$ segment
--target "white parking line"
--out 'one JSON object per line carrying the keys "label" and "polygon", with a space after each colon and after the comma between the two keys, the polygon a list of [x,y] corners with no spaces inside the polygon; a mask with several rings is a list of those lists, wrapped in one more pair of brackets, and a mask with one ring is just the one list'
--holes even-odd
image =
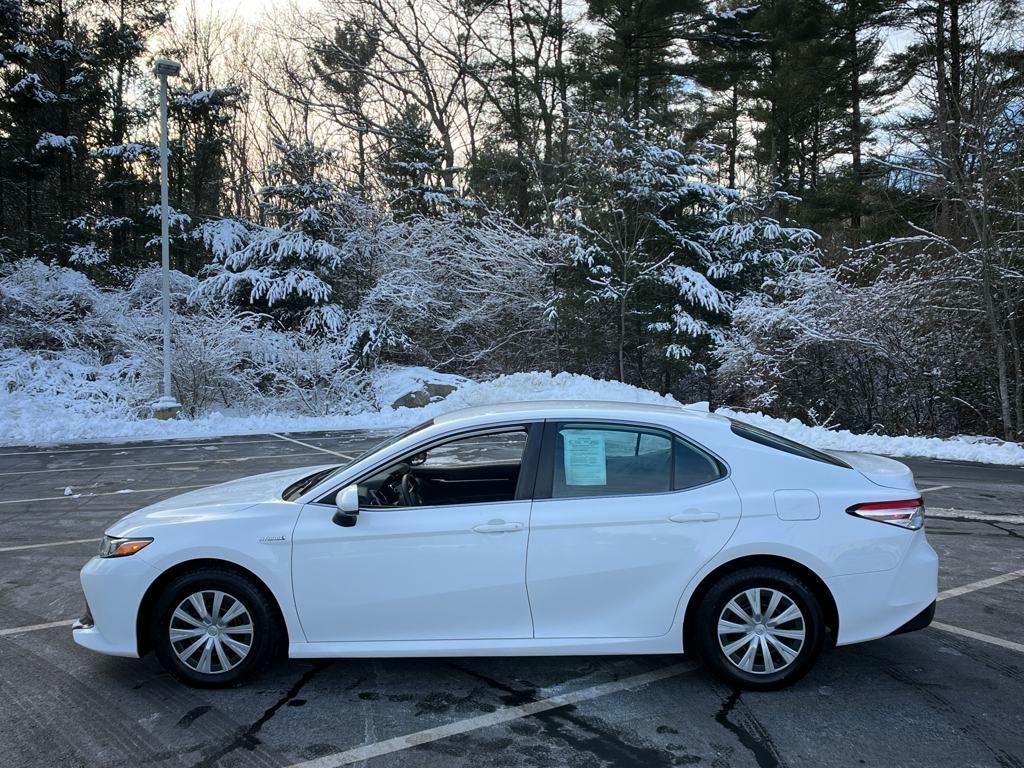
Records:
{"label": "white parking line", "polygon": [[95,543],[99,541],[99,538],[88,538],[90,539],[71,540],[33,544],[4,547],[0,547],[0,553],[28,550],[48,547],[90,543]]}
{"label": "white parking line", "polygon": [[270,433],[275,437],[304,447],[309,448],[339,457],[349,461],[355,457],[351,454],[347,454],[335,451],[308,443],[276,433]]}
{"label": "white parking line", "polygon": [[64,620],[38,624],[12,628],[0,629],[0,637],[14,636],[29,632],[53,628],[71,626],[76,620],[72,619]]}
{"label": "white parking line", "polygon": [[1014,524],[1024,524],[1024,515],[1019,514],[988,513],[948,508],[941,508],[929,507],[926,512],[926,516],[935,519],[949,519],[963,521],[996,522]]}
{"label": "white parking line", "polygon": [[91,448],[59,449],[48,450],[44,448],[37,448],[33,450],[5,452],[0,453],[0,457],[15,456],[48,455],[71,453],[92,453],[112,451],[132,451],[166,449],[175,449],[229,445],[240,445],[262,443],[273,443],[277,440],[267,439],[253,440],[228,441],[220,442],[214,441],[201,443],[161,444],[155,445],[129,442],[116,445]]}
{"label": "white parking line", "polygon": [[684,662],[656,670],[558,695],[521,705],[499,708],[493,712],[351,749],[292,765],[287,768],[336,768],[405,750],[420,745],[523,718],[623,691],[636,688],[691,672],[697,667],[694,663]]}
{"label": "white parking line", "polygon": [[919,489],[919,493],[925,493],[930,492],[947,489],[953,487],[948,485],[941,485],[932,487],[929,488]]}
{"label": "white parking line", "polygon": [[1013,642],[989,635],[958,627],[939,622],[933,621],[930,626],[945,632],[962,636],[967,638],[984,642],[1021,653],[1024,653],[1024,644]]}
{"label": "white parking line", "polygon": [[48,501],[62,501],[96,497],[116,495],[140,494],[178,490],[186,490],[207,487],[210,483],[203,484],[143,489],[125,489],[107,492],[78,493],[51,497],[42,497],[25,499],[5,500],[0,500],[0,505]]}
{"label": "white parking line", "polygon": [[962,595],[1024,577],[1024,569],[1018,570],[970,583],[962,586],[945,590],[939,593],[936,599],[939,601]]}
{"label": "white parking line", "polygon": [[204,456],[189,460],[146,463],[135,463],[111,465],[90,465],[54,468],[5,472],[0,472],[0,476],[25,475],[60,472],[64,473],[84,471],[90,471],[98,473],[116,469],[131,469],[183,465],[204,465],[216,463],[239,463],[256,460],[275,459],[318,455],[311,452],[302,452],[298,453],[261,455],[237,457],[226,457]]}
{"label": "white parking line", "polygon": [[[184,443],[175,443],[171,437],[171,442],[160,444],[149,444],[142,441],[136,442],[130,441],[116,445],[108,445],[92,448],[57,448],[50,450],[43,447],[38,447],[31,450],[0,452],[0,457],[15,456],[50,455],[73,453],[92,453],[114,451],[131,452],[149,450],[181,449],[198,447],[202,448],[218,446],[244,445],[266,443],[275,443],[280,438],[227,441],[216,441]],[[352,433],[359,435],[358,439],[383,436],[392,433],[387,430],[343,430],[341,434],[319,436],[317,440],[353,440]],[[190,438],[180,438],[185,441]]]}

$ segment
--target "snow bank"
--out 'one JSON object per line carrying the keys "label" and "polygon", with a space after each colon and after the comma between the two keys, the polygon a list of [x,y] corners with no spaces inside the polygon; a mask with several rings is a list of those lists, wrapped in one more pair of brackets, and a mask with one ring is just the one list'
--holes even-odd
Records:
{"label": "snow bank", "polygon": [[[103,440],[187,438],[264,433],[355,429],[375,431],[399,430],[454,409],[510,401],[591,399],[645,403],[682,407],[674,398],[629,385],[566,373],[529,372],[507,375],[483,383],[415,367],[395,367],[380,371],[372,387],[378,402],[389,403],[429,382],[456,386],[456,390],[442,400],[420,408],[381,408],[353,414],[321,417],[298,416],[275,413],[238,415],[217,412],[194,420],[163,421],[128,417],[122,408],[102,409],[94,400],[54,402],[53,398],[7,393],[0,389],[0,444],[48,444]],[[743,420],[819,449],[858,451],[899,457],[910,456],[1024,466],[1024,448],[1018,444],[964,437],[951,439],[857,435],[847,431],[808,426],[795,419],[786,420],[721,408],[715,413]],[[706,409],[706,403],[692,406]]]}
{"label": "snow bank", "polygon": [[389,431],[408,427],[445,412],[460,408],[501,402],[564,399],[594,399],[679,405],[673,398],[621,383],[597,380],[582,375],[530,372],[503,376],[488,382],[477,382],[416,367],[395,368],[382,372],[373,385],[378,402],[392,402],[406,392],[419,388],[425,382],[448,384],[459,387],[445,399],[421,408],[385,408],[353,414],[319,417],[290,415],[277,413],[236,415],[217,412],[197,419],[164,421],[126,417],[123,408],[100,409],[94,401],[67,400],[56,403],[52,397],[33,397],[20,392],[13,394],[0,390],[0,444],[50,444],[105,440],[186,438],[264,433],[354,429]]}
{"label": "snow bank", "polygon": [[720,407],[716,413],[750,423],[810,446],[825,450],[838,450],[880,454],[895,457],[917,457],[1011,465],[1024,465],[1024,447],[1017,443],[980,441],[975,437],[943,438],[854,434],[847,430],[836,430],[806,425],[796,419],[783,420],[758,413],[739,412]]}
{"label": "snow bank", "polygon": [[372,389],[378,403],[385,405],[392,404],[404,395],[422,389],[426,384],[444,385],[460,388],[470,381],[458,375],[440,373],[426,367],[418,366],[390,366],[379,371],[373,380]]}

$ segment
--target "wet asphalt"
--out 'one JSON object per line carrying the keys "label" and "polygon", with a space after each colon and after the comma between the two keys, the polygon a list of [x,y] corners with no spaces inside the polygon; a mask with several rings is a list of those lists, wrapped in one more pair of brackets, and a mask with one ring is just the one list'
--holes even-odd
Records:
{"label": "wet asphalt", "polygon": [[[509,709],[653,672],[655,677],[681,659],[667,656],[285,661],[247,688],[197,692],[167,677],[154,659],[132,660],[98,656],[74,645],[67,625],[12,634],[3,630],[77,618],[83,606],[76,573],[91,556],[105,527],[129,511],[186,490],[261,472],[342,460],[326,450],[353,456],[384,437],[360,431],[285,435],[306,445],[267,435],[194,440],[0,449],[0,766],[288,766],[326,756],[334,763],[352,748],[384,743],[390,751],[355,764],[373,766],[758,766],[1024,766],[1024,577],[941,601],[936,621],[986,636],[985,641],[935,629],[827,651],[806,679],[786,691],[760,694],[735,692],[694,669],[535,712]],[[941,558],[940,591],[1024,568],[1024,523],[930,519],[928,536]],[[907,459],[923,489],[927,503],[938,508],[1024,516],[1024,468]],[[464,729],[418,746],[394,745],[391,739],[434,729]],[[43,542],[44,548],[10,549]]]}

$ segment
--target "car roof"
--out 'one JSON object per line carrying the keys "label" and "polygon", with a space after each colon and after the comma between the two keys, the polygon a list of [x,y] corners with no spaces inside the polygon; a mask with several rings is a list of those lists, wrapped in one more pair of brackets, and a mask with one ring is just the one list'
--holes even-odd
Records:
{"label": "car roof", "polygon": [[620,401],[574,400],[550,400],[546,401],[525,401],[496,403],[465,408],[447,412],[435,418],[434,423],[439,426],[460,423],[486,423],[508,419],[555,419],[559,418],[578,419],[584,418],[636,420],[640,421],[683,420],[703,423],[714,422],[728,422],[724,418],[708,412],[685,407]]}

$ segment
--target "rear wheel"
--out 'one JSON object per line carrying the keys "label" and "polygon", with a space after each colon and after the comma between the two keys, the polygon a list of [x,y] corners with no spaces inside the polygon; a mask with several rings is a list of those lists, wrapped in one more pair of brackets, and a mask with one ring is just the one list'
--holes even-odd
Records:
{"label": "rear wheel", "polygon": [[769,690],[781,688],[798,680],[810,669],[822,648],[825,632],[823,612],[811,589],[799,578],[780,568],[754,567],[727,574],[706,593],[696,613],[696,636],[699,655],[713,672],[734,686],[754,690]]}
{"label": "rear wheel", "polygon": [[150,633],[156,654],[163,665],[174,677],[192,686],[214,688],[238,685],[262,672],[273,658],[281,637],[281,629],[275,608],[260,586],[250,578],[226,569],[203,568],[180,576],[169,583],[158,599],[151,616]]}

